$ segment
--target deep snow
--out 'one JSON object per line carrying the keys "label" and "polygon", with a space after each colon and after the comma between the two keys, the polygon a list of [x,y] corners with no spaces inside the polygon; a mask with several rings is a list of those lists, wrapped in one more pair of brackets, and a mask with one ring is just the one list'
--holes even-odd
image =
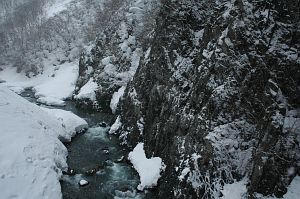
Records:
{"label": "deep snow", "polygon": [[[68,125],[72,123],[76,127],[82,127],[84,122],[73,114],[55,110],[45,111],[36,105],[29,102],[11,91],[0,83],[0,160],[0,183],[1,191],[0,198],[10,199],[11,198],[50,199],[57,199],[61,198],[61,189],[59,181],[63,171],[67,168],[66,160],[67,152],[66,148],[58,138],[60,137],[63,140],[69,140],[73,134]],[[53,115],[59,116],[55,118]]]}

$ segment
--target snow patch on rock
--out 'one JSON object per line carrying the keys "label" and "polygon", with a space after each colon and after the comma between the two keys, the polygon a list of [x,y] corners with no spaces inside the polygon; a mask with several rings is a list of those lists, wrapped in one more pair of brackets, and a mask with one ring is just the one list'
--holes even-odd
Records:
{"label": "snow patch on rock", "polygon": [[135,169],[139,174],[140,178],[140,183],[137,188],[137,189],[142,191],[146,188],[150,188],[156,186],[157,184],[158,179],[161,177],[160,173],[165,170],[165,166],[161,158],[157,157],[153,157],[149,159],[146,157],[144,149],[144,145],[143,143],[139,143],[133,150],[133,151],[129,153],[128,158],[131,162],[133,165]]}
{"label": "snow patch on rock", "polygon": [[112,126],[111,127],[109,131],[109,134],[115,134],[117,131],[122,125],[121,121],[121,117],[119,115],[116,120]]}
{"label": "snow patch on rock", "polygon": [[119,90],[113,94],[110,104],[110,108],[111,108],[113,114],[115,113],[120,99],[124,94],[125,88],[127,87],[123,86],[120,88],[119,89]]}
{"label": "snow patch on rock", "polygon": [[80,90],[78,94],[73,98],[78,99],[89,99],[93,101],[97,100],[96,99],[96,95],[95,91],[97,90],[98,86],[96,82],[91,78]]}

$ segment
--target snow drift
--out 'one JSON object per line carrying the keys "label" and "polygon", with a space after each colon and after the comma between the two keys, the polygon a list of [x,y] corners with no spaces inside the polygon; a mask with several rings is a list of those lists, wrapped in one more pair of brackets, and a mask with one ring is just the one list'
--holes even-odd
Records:
{"label": "snow drift", "polygon": [[[64,140],[69,140],[74,132],[68,128],[68,123],[65,124],[61,121],[73,121],[75,125],[79,124],[82,126],[84,122],[76,123],[75,115],[71,116],[68,112],[68,119],[64,118],[64,114],[61,114],[62,120],[60,121],[55,117],[43,110],[39,107],[25,100],[2,85],[0,85],[0,160],[0,176],[1,198],[25,198],[38,199],[42,198],[47,199],[57,199],[62,197],[59,180],[62,174],[61,171],[67,168],[66,160],[67,152],[65,147],[58,138],[59,136]],[[63,113],[53,110],[49,110],[53,113]]]}

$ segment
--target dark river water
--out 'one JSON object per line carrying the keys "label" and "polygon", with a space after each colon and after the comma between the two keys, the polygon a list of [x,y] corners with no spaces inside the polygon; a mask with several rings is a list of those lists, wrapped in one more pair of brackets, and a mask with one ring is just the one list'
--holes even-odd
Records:
{"label": "dark river water", "polygon": [[[62,177],[61,182],[62,191],[63,195],[63,199],[95,199],[142,198],[149,199],[156,198],[153,191],[138,192],[136,188],[139,183],[139,177],[137,173],[130,164],[121,159],[129,152],[119,144],[117,137],[108,134],[109,126],[105,126],[105,124],[110,124],[113,119],[112,115],[99,112],[96,113],[76,108],[75,103],[71,101],[67,101],[65,107],[54,107],[44,106],[48,108],[58,108],[70,111],[83,118],[88,122],[89,128],[85,133],[79,134],[72,139],[72,142],[65,144],[68,150],[68,157],[67,161],[69,168],[75,171],[75,174],[70,175],[70,172]],[[24,91],[21,95],[30,101],[36,103],[33,92],[29,89]],[[89,184],[83,187],[78,184],[80,180],[85,180],[89,182]]]}

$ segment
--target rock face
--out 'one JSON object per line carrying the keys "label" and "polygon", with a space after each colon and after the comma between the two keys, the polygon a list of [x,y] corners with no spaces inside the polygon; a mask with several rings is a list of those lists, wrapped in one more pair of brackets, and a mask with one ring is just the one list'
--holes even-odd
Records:
{"label": "rock face", "polygon": [[[246,197],[255,198],[257,194],[281,196],[286,192],[286,188],[299,171],[300,159],[300,64],[299,51],[300,47],[299,12],[299,1],[295,0],[283,1],[255,1],[245,0],[225,1],[161,0],[156,16],[156,22],[151,31],[152,36],[144,40],[135,39],[141,47],[138,51],[140,56],[139,63],[133,77],[119,84],[114,81],[105,81],[101,75],[105,70],[99,61],[94,68],[100,72],[92,75],[105,90],[99,90],[99,101],[103,99],[101,95],[115,92],[118,87],[126,85],[126,90],[116,112],[118,116],[118,132],[122,143],[133,147],[142,140],[147,156],[160,156],[167,166],[159,182],[159,198],[218,198],[222,196],[221,190],[224,184],[243,179],[248,180]],[[118,77],[122,70],[121,65],[114,64],[117,71],[112,77]],[[103,59],[101,47],[94,59]],[[122,56],[114,56],[114,63],[126,63],[120,61]],[[98,41],[96,47],[103,46]],[[129,63],[122,66],[132,67]],[[112,46],[110,52],[115,52]],[[104,83],[110,86],[104,87]]]}
{"label": "rock face", "polygon": [[[103,31],[99,33],[94,45],[90,52],[85,52],[80,56],[79,69],[80,77],[77,83],[79,89],[92,78],[98,83],[99,87],[96,93],[97,102],[87,102],[83,103],[89,106],[93,105],[97,109],[110,112],[110,104],[113,94],[119,90],[122,86],[126,86],[128,82],[132,79],[138,67],[140,59],[142,55],[144,41],[149,39],[151,36],[150,32],[155,22],[155,18],[154,18],[158,4],[157,0],[125,0],[111,0],[105,5],[102,18],[100,17],[102,21],[100,25],[103,27]],[[82,101],[78,99],[78,104],[83,105]]]}

